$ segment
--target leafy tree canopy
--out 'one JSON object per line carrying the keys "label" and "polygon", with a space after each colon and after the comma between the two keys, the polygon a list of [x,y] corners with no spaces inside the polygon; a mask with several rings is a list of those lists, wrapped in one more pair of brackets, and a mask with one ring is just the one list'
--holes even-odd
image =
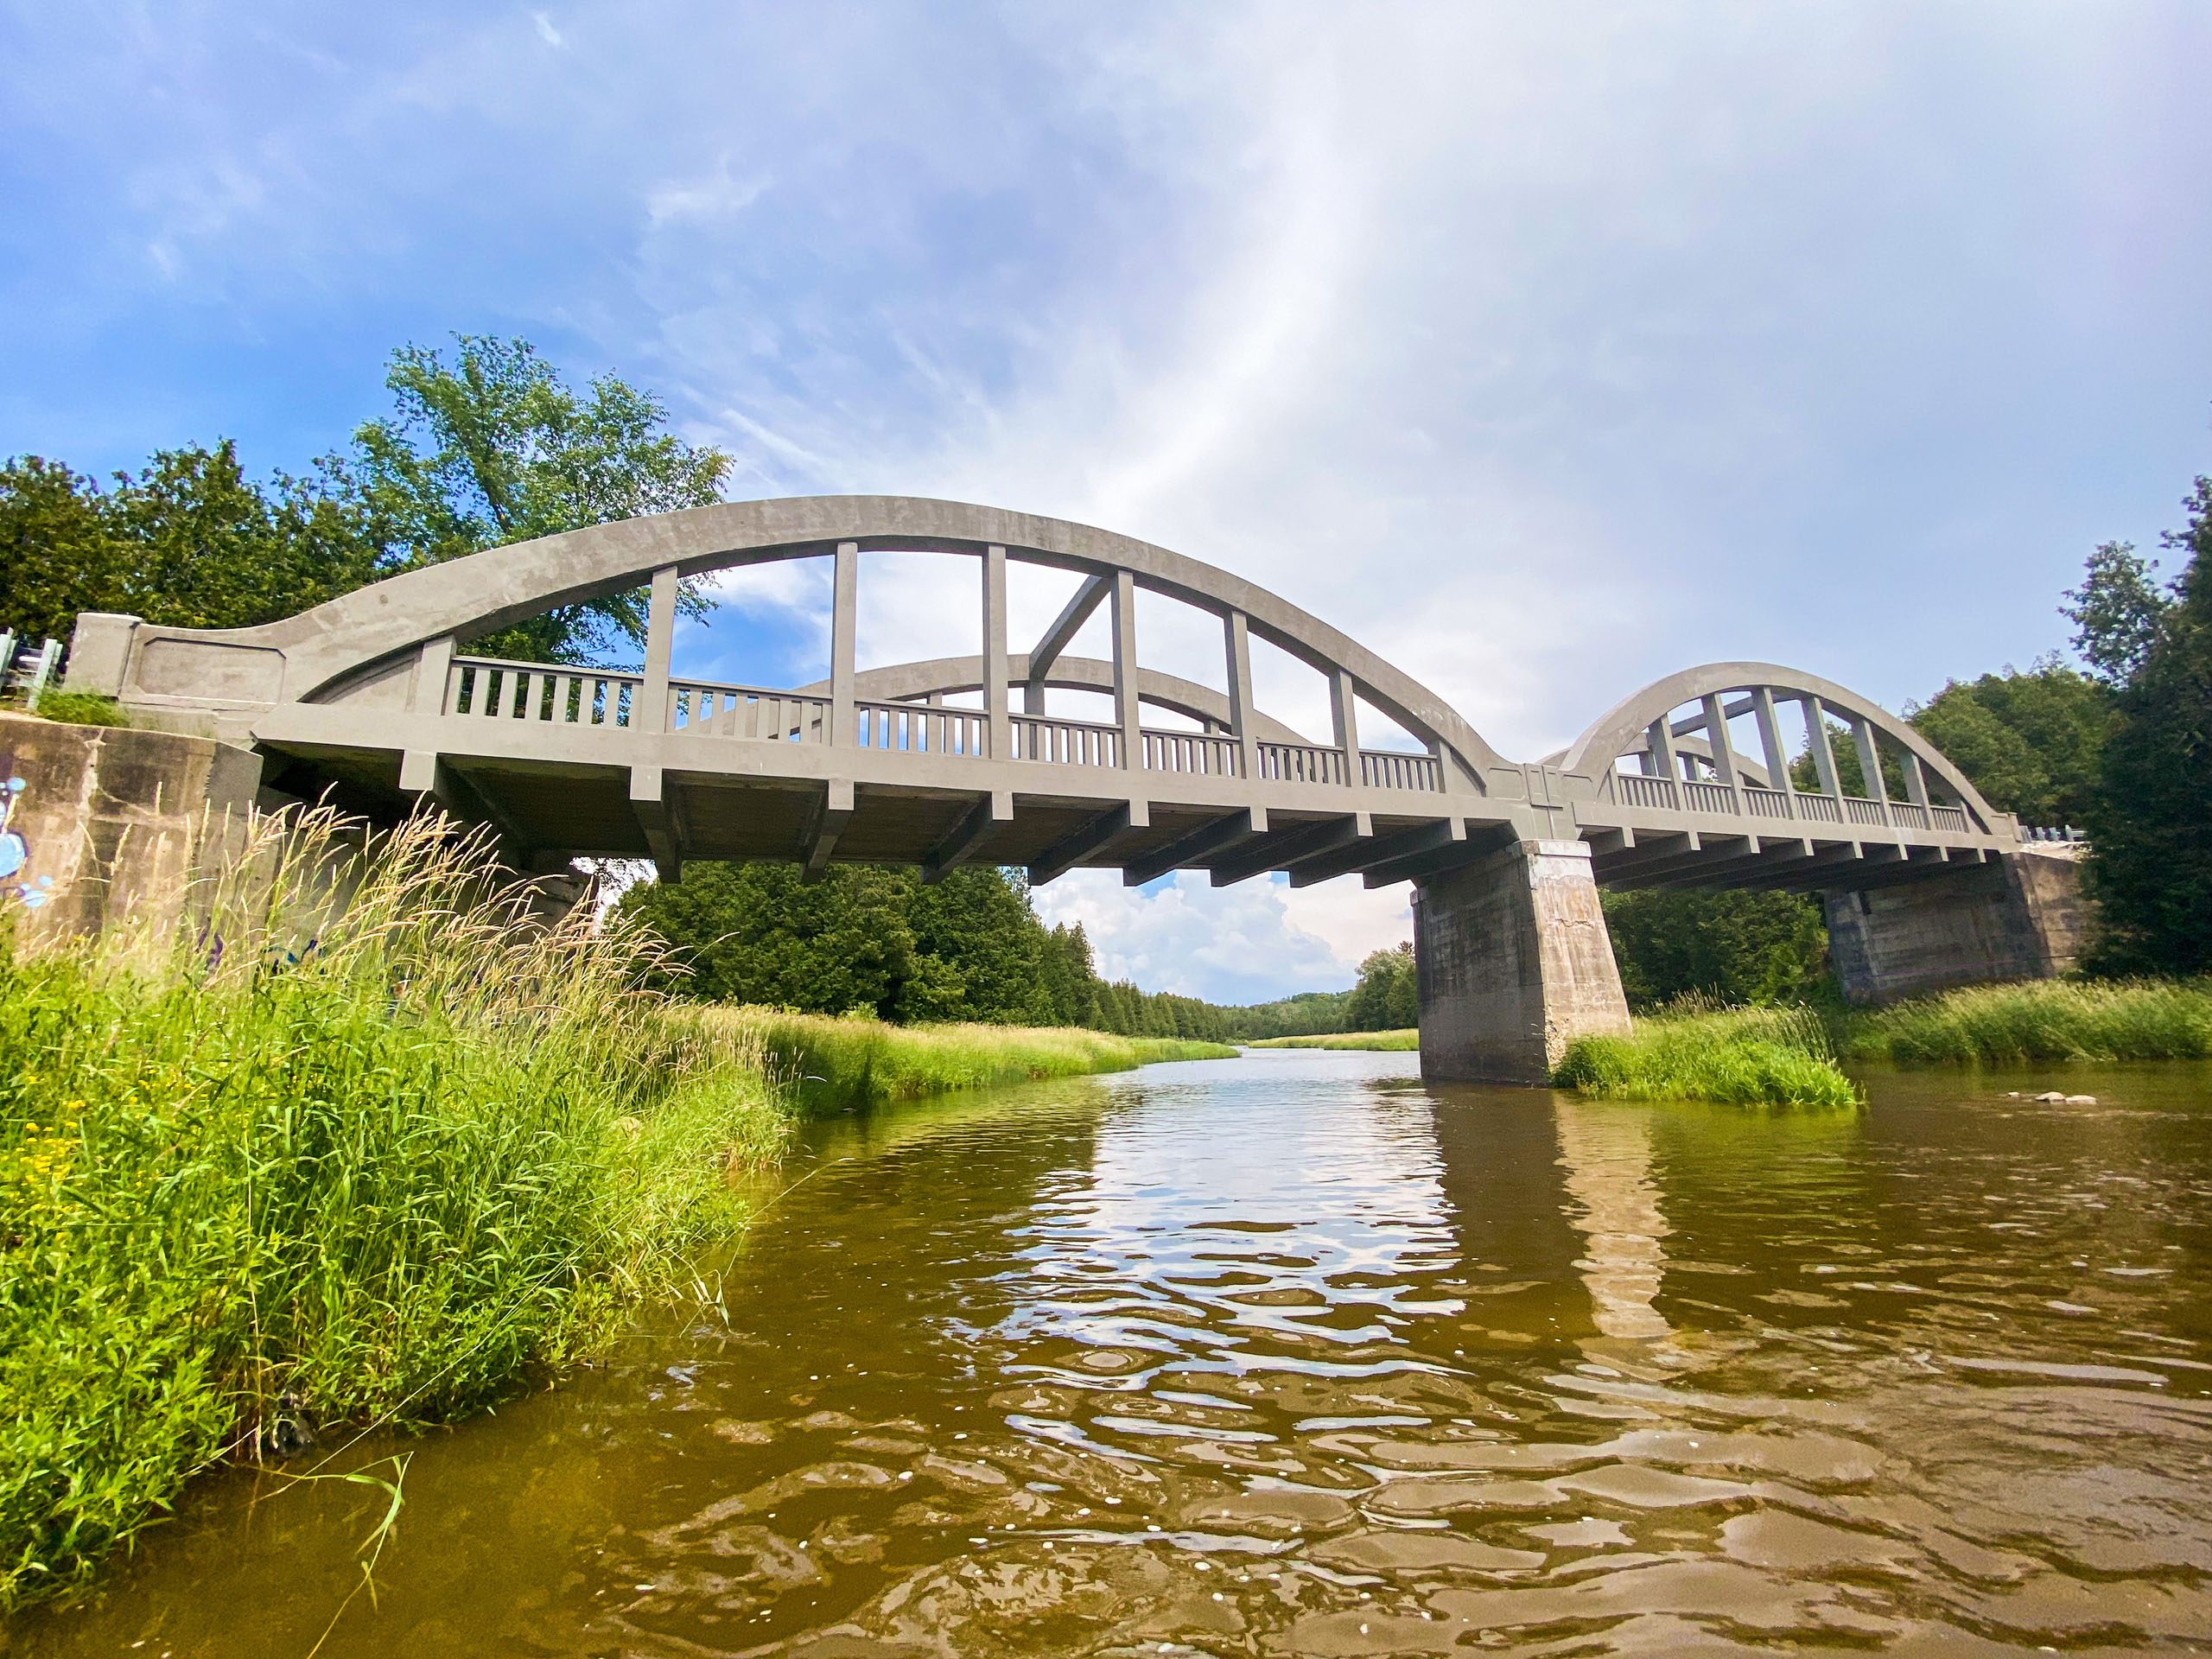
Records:
{"label": "leafy tree canopy", "polygon": [[1800,893],[1647,890],[1604,893],[1602,900],[1627,1001],[1632,1009],[1645,1010],[1694,992],[1731,1003],[1770,1005],[1800,1001],[1814,993],[1826,975],[1827,935],[1819,900]]}
{"label": "leafy tree canopy", "polygon": [[2161,621],[2171,602],[2152,580],[2158,563],[2138,556],[2132,543],[2108,542],[2097,548],[2088,559],[2082,587],[2068,591],[2061,613],[2077,625],[2073,645],[2097,678],[2110,688],[2124,685],[2137,674],[2158,633]]}
{"label": "leafy tree canopy", "polygon": [[[411,345],[394,353],[387,381],[394,410],[358,429],[350,454],[325,456],[308,476],[249,480],[231,441],[157,452],[140,472],[118,472],[107,488],[53,460],[29,455],[0,461],[0,626],[34,638],[68,639],[80,611],[120,609],[168,625],[232,628],[277,620],[385,575],[522,539],[716,499],[729,459],[714,448],[690,445],[664,430],[668,411],[658,400],[609,374],[578,394],[526,342],[457,335],[451,355]],[[645,627],[645,596],[633,591],[568,607],[471,644],[510,657],[595,663],[636,654]],[[700,594],[687,590],[683,603],[696,614],[704,608]]]}
{"label": "leafy tree canopy", "polygon": [[1965,773],[1992,805],[2037,825],[2086,824],[2099,784],[2101,753],[2116,720],[2112,694],[2104,684],[2062,665],[2053,657],[2024,673],[2009,669],[1968,682],[1951,681],[1925,705],[1908,712],[1914,726]]}
{"label": "leafy tree canopy", "polygon": [[2094,964],[2110,972],[2212,973],[2212,479],[2200,477],[2184,505],[2190,515],[2187,529],[2164,537],[2164,546],[2188,556],[2170,601],[2160,608],[2153,632],[2119,687],[2116,724],[2104,748],[2101,784],[2090,811],[2092,885],[2099,904],[2101,934]]}
{"label": "leafy tree canopy", "polygon": [[1360,964],[1358,979],[1344,1010],[1344,1029],[1355,1031],[1403,1030],[1418,1025],[1420,1014],[1414,945],[1407,941],[1389,949],[1371,953]]}
{"label": "leafy tree canopy", "polygon": [[[395,411],[358,428],[348,468],[352,490],[392,569],[442,562],[491,547],[632,517],[715,502],[731,459],[713,447],[690,445],[664,429],[668,412],[661,400],[610,374],[594,378],[581,396],[525,340],[456,334],[450,359],[438,350],[411,345],[394,352],[386,379]],[[645,622],[644,594],[632,591],[555,611],[473,644],[480,649],[532,660],[601,662],[641,648]],[[695,587],[682,601],[696,615],[708,607]]]}

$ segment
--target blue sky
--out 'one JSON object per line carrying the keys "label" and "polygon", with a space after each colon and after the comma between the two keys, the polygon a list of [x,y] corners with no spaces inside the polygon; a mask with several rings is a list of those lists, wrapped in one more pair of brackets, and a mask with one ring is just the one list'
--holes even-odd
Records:
{"label": "blue sky", "polygon": [[[1797,662],[1891,704],[2063,645],[2056,601],[2098,540],[2154,541],[2212,454],[2211,7],[2176,5],[1053,5],[39,6],[0,0],[0,445],[105,471],[168,443],[235,435],[251,467],[301,466],[378,408],[387,350],[458,330],[525,334],[574,376],[612,369],[662,392],[685,432],[735,453],[734,496],[850,490],[938,493],[1103,523],[1250,575],[1344,627],[1442,691],[1506,753],[1543,753],[1634,685],[1694,660],[1743,656]],[[1109,968],[1154,985],[1235,997],[1344,981],[1361,951],[1402,934],[1402,893],[1171,883],[1138,894],[1077,874],[1042,896],[1092,927]],[[802,677],[818,645],[818,590],[797,571],[732,592],[727,617],[685,645],[702,671]],[[972,606],[918,560],[883,561],[863,653],[972,627]],[[1201,648],[1163,620],[1161,666]],[[1017,620],[1050,610],[1053,592],[1016,591]],[[1282,680],[1283,712],[1310,719],[1311,692]]]}

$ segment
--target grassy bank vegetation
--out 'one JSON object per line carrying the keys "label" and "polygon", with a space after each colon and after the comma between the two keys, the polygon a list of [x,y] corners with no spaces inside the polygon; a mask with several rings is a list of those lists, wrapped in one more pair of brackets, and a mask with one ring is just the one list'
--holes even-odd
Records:
{"label": "grassy bank vegetation", "polygon": [[1656,1013],[1638,1017],[1627,1037],[1591,1036],[1572,1042],[1554,1075],[1554,1083],[1591,1096],[1632,1101],[1700,1101],[1721,1103],[1838,1107],[1857,1103],[1857,1090],[1835,1063],[1824,1026],[1809,1008],[1722,1008],[1696,999],[1686,999]]}
{"label": "grassy bank vegetation", "polygon": [[788,1124],[751,1033],[638,993],[634,941],[589,932],[587,917],[548,930],[519,925],[515,901],[486,885],[483,850],[415,824],[351,864],[334,820],[286,841],[265,827],[248,863],[274,887],[202,894],[194,925],[0,961],[0,1608],[64,1589],[163,1509],[194,1470],[366,1421],[424,1424],[461,1414],[602,1340],[630,1303],[678,1283],[699,1241],[740,1221],[728,1173],[776,1154]]}
{"label": "grassy bank vegetation", "polygon": [[1395,1052],[1412,1051],[1419,1048],[1418,1028],[1407,1029],[1276,1038],[1254,1040],[1246,1046],[1262,1049],[1287,1048]]}
{"label": "grassy bank vegetation", "polygon": [[1877,1011],[1845,1013],[1834,1018],[1835,1048],[1848,1061],[1885,1061],[1909,1067],[1953,1065],[2012,1065],[2056,1062],[2145,1060],[2212,1058],[2212,980],[2090,982],[2050,981],[1968,988]]}
{"label": "grassy bank vegetation", "polygon": [[759,1047],[779,1078],[787,1080],[805,1109],[818,1110],[925,1097],[959,1090],[1090,1073],[1120,1071],[1157,1061],[1234,1058],[1237,1051],[1224,1045],[1182,1039],[1121,1037],[1090,1029],[980,1025],[895,1026],[873,1020],[792,1013],[762,1008],[720,1007],[702,1010],[698,1017],[738,1040]]}

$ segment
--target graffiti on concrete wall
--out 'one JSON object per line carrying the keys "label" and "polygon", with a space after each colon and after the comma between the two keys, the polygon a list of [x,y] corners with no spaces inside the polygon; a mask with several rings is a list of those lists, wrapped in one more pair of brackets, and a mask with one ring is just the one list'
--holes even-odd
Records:
{"label": "graffiti on concrete wall", "polygon": [[0,898],[12,898],[28,908],[37,908],[48,901],[53,884],[50,875],[30,876],[28,873],[32,856],[31,846],[16,823],[17,810],[27,788],[26,781],[11,772],[0,789]]}

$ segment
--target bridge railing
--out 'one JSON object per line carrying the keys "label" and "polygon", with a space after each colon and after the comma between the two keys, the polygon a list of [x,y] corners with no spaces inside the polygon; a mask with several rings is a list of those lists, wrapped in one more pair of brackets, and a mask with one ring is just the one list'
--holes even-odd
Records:
{"label": "bridge railing", "polygon": [[979,757],[987,754],[987,722],[981,710],[923,704],[855,701],[854,706],[856,747],[888,751]]}
{"label": "bridge railing", "polygon": [[1146,729],[1141,732],[1144,770],[1192,775],[1232,777],[1237,775],[1239,741],[1234,737],[1197,733]]}
{"label": "bridge railing", "polygon": [[455,658],[450,664],[445,711],[450,715],[505,718],[558,725],[597,728],[630,726],[639,704],[644,683],[641,676],[487,658]]}
{"label": "bridge railing", "polygon": [[1615,771],[1608,780],[1610,798],[1619,804],[1662,810],[1743,816],[1779,821],[1796,819],[1814,823],[1966,834],[1972,825],[1966,810],[1958,806],[1774,789],[1742,782],[1732,785],[1709,779],[1674,779],[1642,772]]}
{"label": "bridge railing", "polygon": [[1100,723],[1021,715],[1009,716],[1014,750],[1013,759],[1040,761],[1057,765],[1110,767],[1121,765],[1122,731],[1119,727]]}
{"label": "bridge railing", "polygon": [[1268,780],[1343,785],[1347,782],[1345,758],[1342,750],[1325,747],[1262,741],[1255,746],[1261,777]]}
{"label": "bridge railing", "polygon": [[1435,756],[1394,751],[1362,750],[1360,757],[1363,784],[1370,788],[1437,791],[1442,788],[1441,764]]}
{"label": "bridge railing", "polygon": [[[646,682],[641,675],[487,658],[453,658],[443,712],[468,718],[503,718],[570,727],[630,728],[643,726]],[[672,733],[819,745],[828,742],[832,702],[826,698],[770,689],[689,679],[671,679],[662,729]],[[873,750],[983,758],[988,754],[988,723],[982,709],[911,702],[854,701],[851,743]],[[1123,733],[1118,725],[1015,713],[1007,718],[1013,759],[1065,766],[1115,768],[1122,766]],[[1139,760],[1142,771],[1232,779],[1242,774],[1243,741],[1225,733],[1143,729]],[[1254,745],[1261,779],[1344,787],[1350,776],[1345,753],[1334,747],[1264,741]],[[1433,754],[1363,749],[1359,754],[1359,782],[1366,788],[1434,792],[1443,788],[1441,762]],[[1640,782],[1668,788],[1664,779]]]}

